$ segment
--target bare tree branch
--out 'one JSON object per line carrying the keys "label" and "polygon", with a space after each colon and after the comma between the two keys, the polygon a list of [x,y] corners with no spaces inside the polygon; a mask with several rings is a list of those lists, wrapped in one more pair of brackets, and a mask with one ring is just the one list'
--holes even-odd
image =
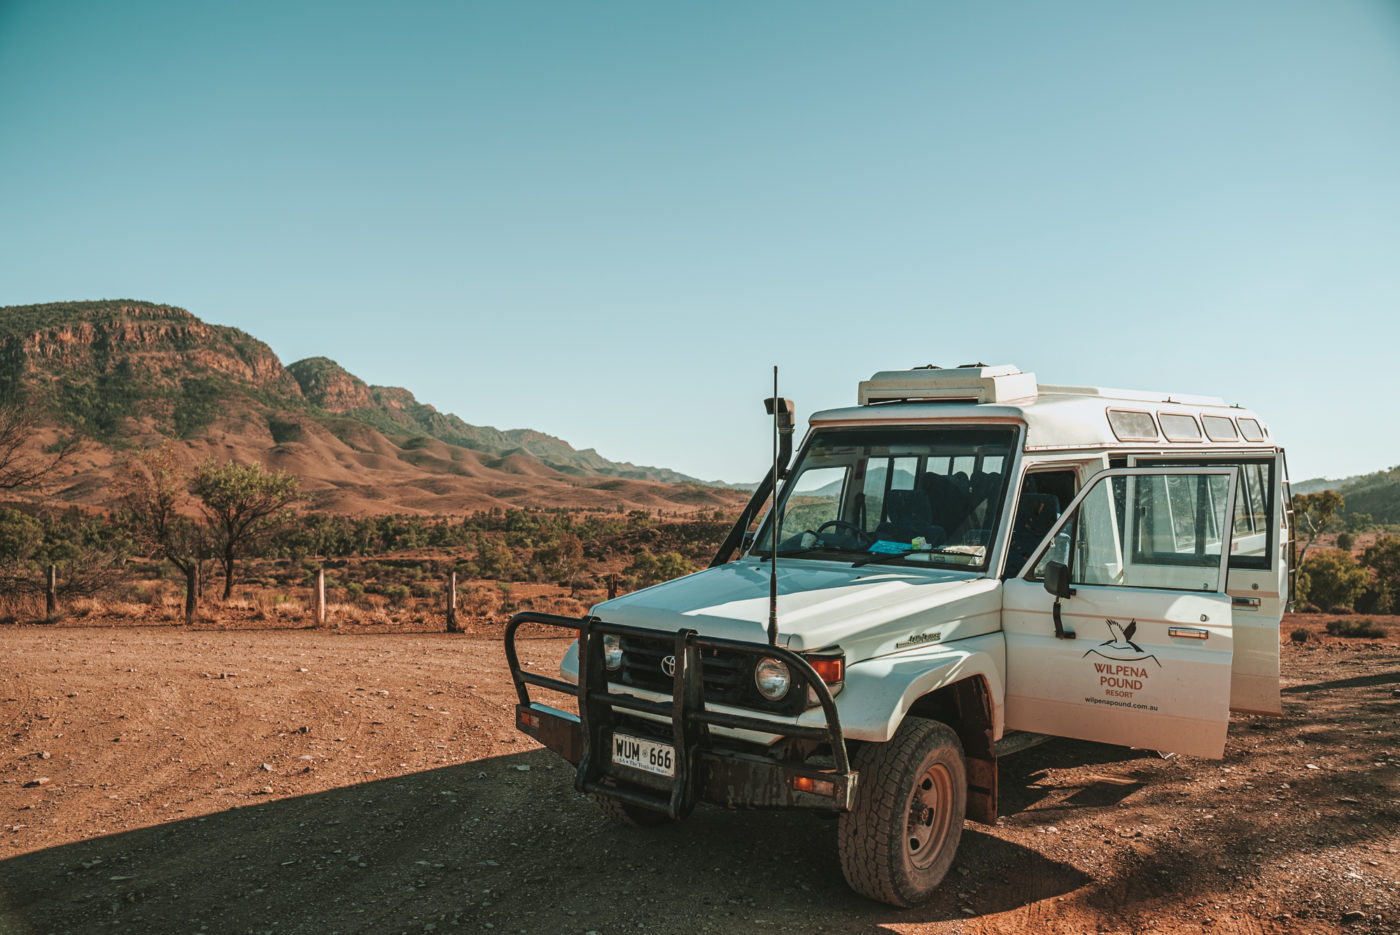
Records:
{"label": "bare tree branch", "polygon": [[39,411],[20,402],[0,403],[0,490],[10,490],[35,485],[56,469],[77,447],[77,436],[73,435],[61,441],[57,449],[47,452],[42,451],[35,436],[41,422]]}

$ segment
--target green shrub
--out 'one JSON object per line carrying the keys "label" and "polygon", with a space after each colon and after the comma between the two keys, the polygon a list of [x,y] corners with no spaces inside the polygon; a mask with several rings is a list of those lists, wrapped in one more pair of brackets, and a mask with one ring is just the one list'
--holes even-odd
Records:
{"label": "green shrub", "polygon": [[1368,570],[1360,566],[1350,553],[1338,550],[1323,550],[1307,560],[1299,570],[1299,590],[1307,602],[1324,608],[1353,607],[1369,579]]}
{"label": "green shrub", "polygon": [[409,597],[410,592],[407,586],[397,584],[384,587],[381,592],[387,599],[396,604],[401,604]]}
{"label": "green shrub", "polygon": [[1337,620],[1326,623],[1326,631],[1331,635],[1344,637],[1365,638],[1377,638],[1386,636],[1386,630],[1376,624],[1369,618],[1362,618],[1358,619]]}
{"label": "green shrub", "polygon": [[344,587],[348,597],[351,601],[356,601],[360,599],[364,596],[365,590],[364,586],[358,582],[353,581],[345,583]]}
{"label": "green shrub", "polygon": [[1290,637],[1293,643],[1307,643],[1311,637],[1310,632],[1304,628],[1297,628],[1291,632]]}
{"label": "green shrub", "polygon": [[1346,551],[1350,551],[1354,548],[1355,541],[1354,534],[1347,532],[1342,532],[1337,535],[1336,544],[1337,548]]}

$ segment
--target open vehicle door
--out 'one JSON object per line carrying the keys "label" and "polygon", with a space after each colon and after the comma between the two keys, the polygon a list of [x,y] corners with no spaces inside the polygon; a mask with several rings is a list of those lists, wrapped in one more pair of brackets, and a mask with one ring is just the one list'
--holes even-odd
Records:
{"label": "open vehicle door", "polygon": [[[1288,500],[1283,452],[1236,453],[1204,455],[1189,462],[1196,466],[1234,466],[1238,469],[1232,526],[1233,532],[1227,576],[1227,592],[1232,600],[1233,653],[1230,707],[1233,711],[1281,716],[1280,673],[1280,626],[1288,598],[1289,541]],[[1129,457],[1129,466],[1181,466],[1183,459],[1158,455]]]}
{"label": "open vehicle door", "polygon": [[[1209,757],[1222,756],[1229,713],[1232,650],[1231,599],[1225,588],[1237,474],[1235,467],[1121,468],[1097,474],[1072,502],[1018,578],[1005,581],[1003,619],[1006,647],[1006,728]],[[1058,586],[1058,598],[1047,591],[1047,585]]]}

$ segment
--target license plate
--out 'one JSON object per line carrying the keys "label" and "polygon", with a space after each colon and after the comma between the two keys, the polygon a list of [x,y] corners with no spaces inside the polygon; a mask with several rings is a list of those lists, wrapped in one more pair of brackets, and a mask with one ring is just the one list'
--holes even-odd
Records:
{"label": "license plate", "polygon": [[665,777],[673,777],[675,769],[674,746],[620,733],[614,733],[612,743],[612,762]]}

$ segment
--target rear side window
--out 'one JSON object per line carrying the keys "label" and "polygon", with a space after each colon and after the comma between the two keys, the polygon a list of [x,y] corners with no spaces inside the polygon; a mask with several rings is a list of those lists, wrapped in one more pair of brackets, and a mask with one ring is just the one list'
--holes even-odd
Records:
{"label": "rear side window", "polygon": [[1159,418],[1163,433],[1168,440],[1181,442],[1198,441],[1202,439],[1201,429],[1193,416],[1181,413],[1159,413]]}
{"label": "rear side window", "polygon": [[1157,429],[1151,414],[1143,411],[1108,409],[1108,417],[1112,430],[1119,440],[1128,441],[1155,441],[1158,437]]}
{"label": "rear side window", "polygon": [[1240,431],[1245,440],[1253,442],[1263,441],[1265,437],[1261,424],[1255,419],[1246,417],[1242,417],[1237,420]]}
{"label": "rear side window", "polygon": [[1236,441],[1238,436],[1234,422],[1227,417],[1205,415],[1202,418],[1207,436],[1213,441]]}

